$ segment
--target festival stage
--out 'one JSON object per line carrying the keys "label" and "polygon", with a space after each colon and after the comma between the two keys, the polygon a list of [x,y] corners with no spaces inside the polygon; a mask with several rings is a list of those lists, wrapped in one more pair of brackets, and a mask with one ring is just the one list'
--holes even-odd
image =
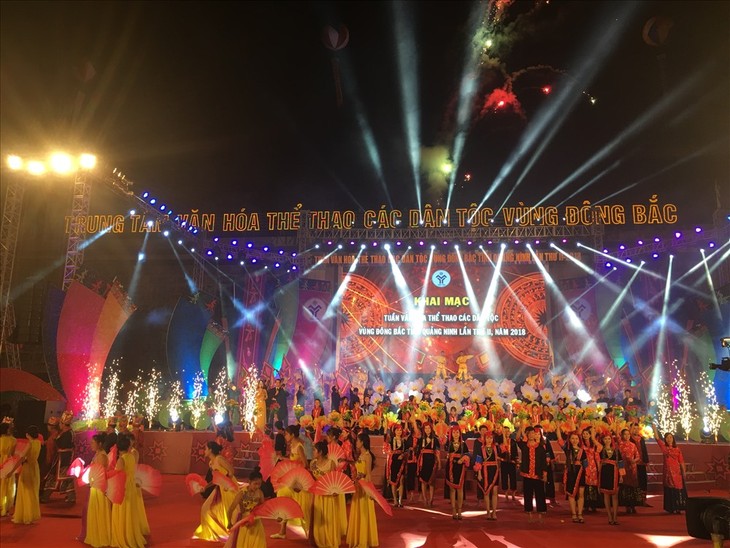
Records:
{"label": "festival stage", "polygon": [[[156,468],[164,474],[183,474],[193,473],[204,474],[207,470],[207,463],[204,453],[206,442],[215,439],[214,434],[208,431],[185,431],[181,432],[145,431],[138,437],[140,461]],[[687,481],[689,490],[730,489],[730,443],[708,444],[686,442],[678,442],[687,464]],[[258,459],[257,451],[261,441],[254,435],[236,431],[231,447],[233,461],[239,480],[244,480]],[[648,440],[647,445],[650,458],[649,475],[649,491],[659,493],[662,485],[662,457],[658,447],[652,440]],[[383,439],[381,435],[371,435],[371,448],[376,457],[376,467],[372,475],[375,485],[382,485],[384,477],[385,456],[382,449]],[[92,432],[80,432],[75,435],[77,453],[88,461],[90,454],[89,439]],[[565,455],[557,443],[552,442],[557,460],[555,478],[559,484],[562,480],[562,464]],[[467,440],[467,444],[472,447],[473,440]],[[467,476],[470,482],[472,472]]]}
{"label": "festival stage", "polygon": [[[519,504],[505,504],[500,496],[497,522],[486,521],[483,513],[477,508],[473,493],[468,493],[464,508],[464,520],[459,522],[451,520],[449,505],[440,495],[435,498],[435,508],[426,510],[418,503],[408,504],[402,509],[396,509],[392,518],[376,508],[379,527],[380,547],[385,548],[402,548],[458,546],[464,548],[549,548],[578,546],[582,548],[605,548],[607,543],[624,548],[645,548],[672,547],[696,548],[709,546],[710,541],[688,538],[684,515],[670,515],[663,512],[661,495],[649,495],[650,507],[638,508],[638,514],[626,516],[619,512],[620,527],[609,526],[603,513],[585,515],[585,524],[571,523],[567,502],[561,500],[561,507],[549,509],[544,525],[529,524]],[[145,505],[152,532],[150,546],[170,548],[222,546],[222,543],[212,543],[191,539],[198,522],[202,498],[187,495],[183,477],[178,475],[164,475],[162,492],[159,498],[145,497]],[[0,519],[0,547],[68,548],[84,546],[74,538],[79,534],[81,508],[79,503],[70,508],[61,502],[41,505],[42,518],[36,525],[18,527],[7,518]],[[302,536],[290,528],[287,540],[269,540],[268,547],[305,547],[310,545]],[[278,530],[278,523],[265,521],[267,536]],[[690,496],[708,496],[707,491],[691,491]],[[711,496],[728,496],[727,491],[712,491]]]}

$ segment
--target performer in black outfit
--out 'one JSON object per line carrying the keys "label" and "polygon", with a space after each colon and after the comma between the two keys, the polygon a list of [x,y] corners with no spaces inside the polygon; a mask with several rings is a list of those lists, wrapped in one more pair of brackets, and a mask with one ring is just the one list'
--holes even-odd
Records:
{"label": "performer in black outfit", "polygon": [[510,437],[510,431],[508,426],[503,426],[497,423],[495,426],[494,441],[499,446],[500,454],[500,473],[501,489],[505,492],[506,500],[508,502],[511,493],[512,502],[517,502],[515,495],[517,488],[517,466],[519,459],[519,453],[516,441]]}
{"label": "performer in black outfit", "polygon": [[642,493],[642,506],[649,506],[646,501],[646,497],[648,486],[647,466],[649,462],[649,456],[645,440],[640,433],[640,427],[638,423],[633,423],[630,427],[631,440],[637,447],[640,458],[640,460],[637,464],[637,472],[639,487]]}
{"label": "performer in black outfit", "polygon": [[[271,424],[272,421],[275,421],[274,416],[278,416],[278,420],[281,420],[285,428],[288,423],[288,400],[289,394],[282,385],[281,379],[276,379],[274,388],[269,390],[268,397],[270,412],[270,417],[266,424]],[[278,403],[279,409],[275,411],[271,410],[271,404]]]}
{"label": "performer in black outfit", "polygon": [[546,513],[547,509],[545,494],[545,484],[548,478],[548,465],[545,445],[541,443],[539,434],[531,427],[525,427],[523,422],[517,442],[521,452],[520,473],[523,479],[524,509],[529,515],[530,522],[533,518],[533,495],[535,499],[538,516],[538,520],[542,523],[542,516]]}
{"label": "performer in black outfit", "polygon": [[498,497],[498,490],[500,459],[499,446],[495,444],[492,434],[484,424],[479,428],[480,438],[475,441],[472,461],[474,462],[474,469],[477,481],[477,498],[483,498],[485,502],[485,506],[487,513],[487,520],[496,520],[496,513]]}
{"label": "performer in black outfit", "polygon": [[545,494],[546,498],[549,502],[551,507],[555,507],[560,506],[556,499],[556,495],[553,468],[553,463],[555,460],[555,455],[550,440],[545,435],[540,425],[535,425],[535,429],[540,437],[541,443],[545,446],[548,466],[548,478],[545,484]]}
{"label": "performer in black outfit", "polygon": [[438,438],[433,431],[433,426],[429,421],[423,424],[422,436],[418,439],[417,454],[417,474],[421,487],[422,494],[427,508],[431,508],[433,504],[434,485],[435,473],[441,467],[440,458],[440,443]]}
{"label": "performer in black outfit", "polygon": [[[563,481],[566,495],[568,498],[572,514],[572,521],[575,523],[584,523],[583,515],[585,488],[586,484],[585,477],[585,470],[588,465],[588,456],[582,445],[580,435],[576,432],[572,432],[564,445],[564,451],[566,456],[566,460]],[[558,439],[562,442],[561,428],[557,428]]]}
{"label": "performer in black outfit", "polygon": [[461,520],[462,516],[461,512],[464,498],[464,485],[466,473],[470,463],[470,457],[466,443],[463,441],[459,425],[454,425],[449,432],[449,439],[446,446],[447,457],[444,493],[446,497],[450,498],[452,507],[452,518],[455,520]]}

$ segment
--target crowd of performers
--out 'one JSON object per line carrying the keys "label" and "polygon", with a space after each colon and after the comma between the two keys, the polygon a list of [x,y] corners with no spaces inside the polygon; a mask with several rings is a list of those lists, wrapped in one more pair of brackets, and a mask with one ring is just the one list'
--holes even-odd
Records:
{"label": "crowd of performers", "polygon": [[[90,444],[94,456],[88,466],[74,455],[73,436],[70,428],[72,413],[66,412],[60,417],[51,417],[48,426],[49,436],[44,439],[37,426],[28,426],[24,440],[15,438],[13,421],[5,417],[0,425],[0,509],[1,516],[11,516],[15,524],[31,524],[41,519],[41,503],[49,500],[54,492],[71,502],[76,502],[76,492],[83,492],[81,530],[77,540],[94,547],[110,546],[124,548],[145,547],[150,531],[137,471],[139,460],[135,432],[125,427],[118,430],[116,422],[111,420],[106,431],[93,435]],[[80,490],[75,487],[85,468],[86,474],[85,487]],[[46,473],[42,482],[39,458],[44,454]],[[114,495],[108,485],[113,483],[115,487]]]}

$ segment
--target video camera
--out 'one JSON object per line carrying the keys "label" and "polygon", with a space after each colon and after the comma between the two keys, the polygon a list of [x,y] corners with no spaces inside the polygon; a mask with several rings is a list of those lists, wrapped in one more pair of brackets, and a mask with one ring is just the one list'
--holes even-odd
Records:
{"label": "video camera", "polygon": [[[730,357],[724,357],[719,364],[711,362],[709,364],[709,369],[712,370],[730,371]],[[721,347],[730,349],[730,337],[722,337],[721,340]]]}

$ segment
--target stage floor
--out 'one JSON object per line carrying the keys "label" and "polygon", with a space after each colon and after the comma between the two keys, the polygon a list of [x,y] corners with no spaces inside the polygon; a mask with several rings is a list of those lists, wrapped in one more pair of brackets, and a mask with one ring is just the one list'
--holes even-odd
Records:
{"label": "stage floor", "polygon": [[[605,548],[607,541],[622,548],[681,547],[707,547],[710,541],[691,538],[687,536],[684,516],[669,515],[662,511],[662,496],[650,496],[651,508],[639,508],[636,515],[619,515],[620,526],[609,526],[604,513],[586,514],[584,524],[572,524],[567,502],[560,500],[561,506],[550,510],[543,525],[529,524],[520,504],[501,504],[497,522],[487,521],[477,507],[474,495],[470,493],[464,507],[464,520],[459,522],[451,520],[449,502],[437,497],[435,509],[427,510],[416,503],[394,511],[394,516],[389,518],[378,508],[380,543],[382,548],[450,547],[469,548],[473,547],[540,548],[577,546],[583,548]],[[191,539],[198,522],[202,498],[188,496],[182,475],[165,475],[162,494],[157,498],[146,498],[145,502],[152,531],[150,545],[162,547],[212,547],[223,545]],[[0,547],[83,547],[75,538],[80,528],[80,504],[70,506],[60,501],[41,506],[43,516],[38,524],[27,526],[14,525],[8,517],[0,519]],[[288,540],[268,540],[271,547],[310,546],[299,530],[290,529]],[[695,491],[689,495],[728,497],[728,492]],[[279,529],[275,522],[264,521],[268,535]]]}

